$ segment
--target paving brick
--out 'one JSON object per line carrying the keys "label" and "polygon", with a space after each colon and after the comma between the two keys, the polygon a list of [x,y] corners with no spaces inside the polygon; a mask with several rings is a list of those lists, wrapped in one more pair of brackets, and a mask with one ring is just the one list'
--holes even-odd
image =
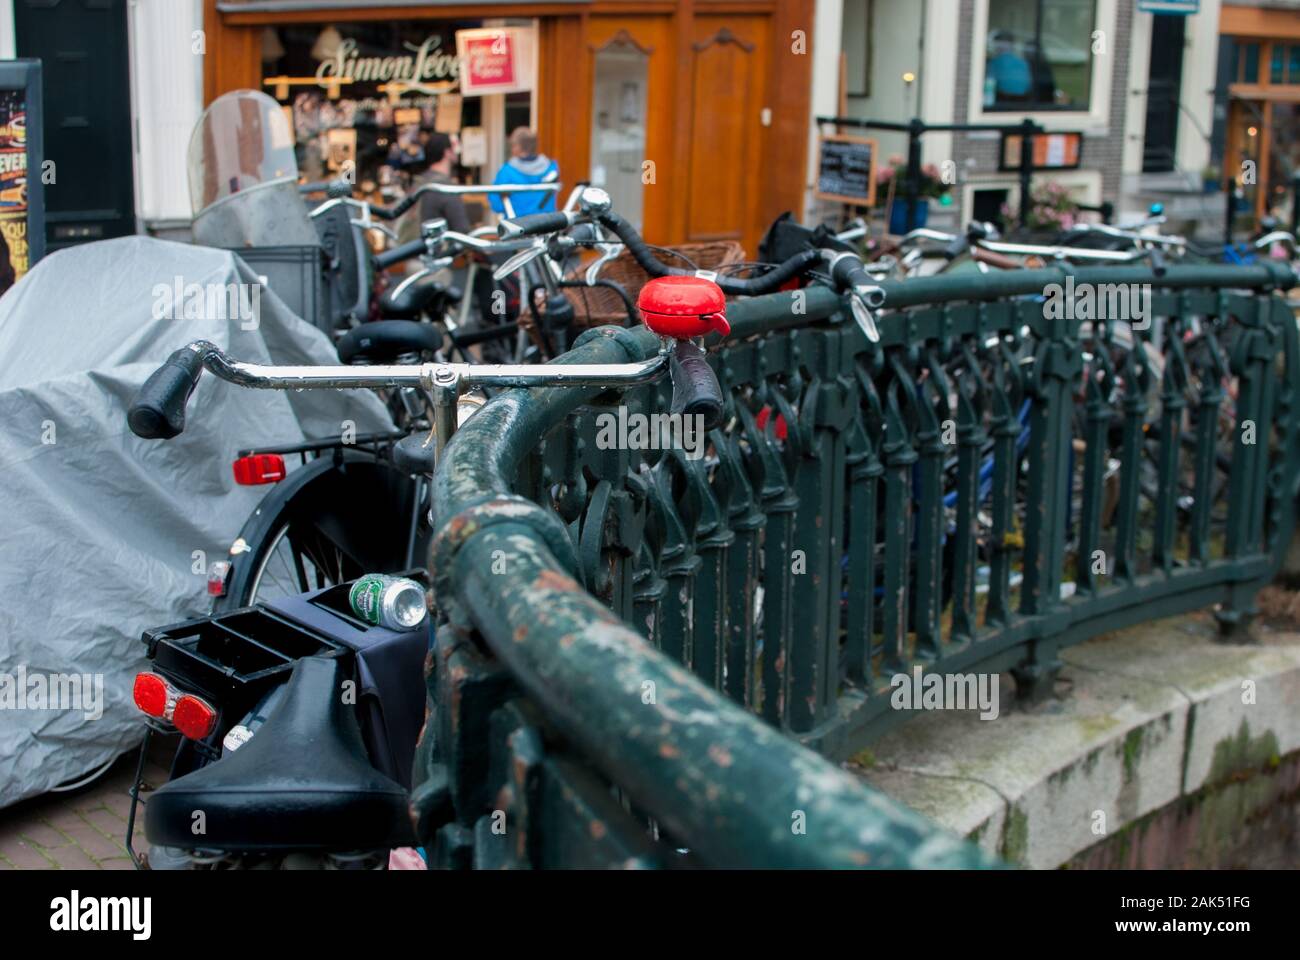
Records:
{"label": "paving brick", "polygon": [[130,806],[132,801],[130,795],[124,789],[107,794],[104,798],[104,805],[113,813],[125,821],[129,815]]}
{"label": "paving brick", "polygon": [[135,869],[133,862],[127,857],[117,858],[106,859],[100,862],[100,868],[107,870],[131,870]]}
{"label": "paving brick", "polygon": [[102,805],[90,810],[82,811],[83,818],[108,835],[115,836],[124,833],[126,821],[125,813],[119,816]]}
{"label": "paving brick", "polygon": [[41,847],[47,849],[52,849],[65,846],[70,842],[67,837],[50,825],[35,818],[20,821],[17,825],[17,831],[24,839],[32,841]]}
{"label": "paving brick", "polygon": [[58,869],[79,870],[101,870],[99,863],[87,855],[84,851],[72,846],[49,852],[55,861]]}
{"label": "paving brick", "polygon": [[73,840],[75,846],[94,858],[99,859],[118,857],[125,855],[124,843],[125,839],[125,829],[121,830],[119,835],[110,839],[94,827],[83,822],[79,826],[73,825],[63,828]]}
{"label": "paving brick", "polygon": [[51,865],[50,860],[45,857],[34,846],[20,840],[10,840],[0,845],[0,855],[19,869],[49,869]]}

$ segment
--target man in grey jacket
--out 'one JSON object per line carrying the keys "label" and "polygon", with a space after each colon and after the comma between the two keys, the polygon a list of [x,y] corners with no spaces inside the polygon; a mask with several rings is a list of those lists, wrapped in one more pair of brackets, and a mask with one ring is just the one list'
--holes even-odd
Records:
{"label": "man in grey jacket", "polygon": [[[460,196],[427,192],[421,198],[419,208],[419,222],[440,218],[446,219],[449,230],[467,234],[470,229],[468,215],[463,201]],[[426,158],[430,163],[427,171],[414,186],[426,183],[450,184],[455,182],[452,173],[457,154],[450,138],[446,133],[432,132],[425,147]]]}

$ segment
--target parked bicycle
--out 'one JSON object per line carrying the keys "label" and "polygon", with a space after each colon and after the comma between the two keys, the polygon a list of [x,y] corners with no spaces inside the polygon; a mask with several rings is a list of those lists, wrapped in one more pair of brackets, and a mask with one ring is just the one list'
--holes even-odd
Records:
{"label": "parked bicycle", "polygon": [[[136,678],[135,699],[153,731],[182,734],[169,783],[152,793],[145,812],[150,864],[160,868],[364,868],[384,866],[391,850],[415,842],[408,814],[411,756],[423,713],[419,663],[431,639],[426,622],[409,631],[365,624],[349,609],[342,583],[227,614],[164,627],[144,634],[152,667]],[[473,415],[465,397],[475,388],[588,386],[623,389],[671,377],[674,410],[698,414],[713,424],[721,416],[722,396],[715,376],[691,338],[725,327],[721,293],[711,282],[694,277],[663,292],[651,286],[640,297],[663,348],[644,362],[620,364],[491,365],[443,362],[324,367],[284,367],[240,362],[209,342],[198,341],[178,350],[145,382],[128,410],[128,425],[142,438],[168,439],[184,431],[187,402],[204,370],[241,387],[264,389],[381,389],[418,391],[433,409],[433,431],[410,433],[394,445],[399,462],[427,480],[462,416]],[[373,499],[335,502],[334,515],[354,515],[375,526]],[[350,682],[367,695],[353,711],[341,691]],[[127,834],[133,827],[140,785],[138,773]],[[203,810],[204,830],[193,831],[194,810]]]}

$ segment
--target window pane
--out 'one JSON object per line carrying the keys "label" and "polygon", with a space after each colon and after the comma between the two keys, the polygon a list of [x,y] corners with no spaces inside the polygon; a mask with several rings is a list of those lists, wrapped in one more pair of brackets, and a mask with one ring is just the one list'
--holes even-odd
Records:
{"label": "window pane", "polygon": [[593,83],[591,154],[591,181],[608,191],[617,210],[639,230],[642,225],[643,186],[641,177],[646,145],[648,58],[631,44],[615,43],[600,50],[596,55]]}
{"label": "window pane", "polygon": [[984,88],[985,109],[1019,110],[1040,109],[1087,110],[1089,103],[1092,67],[1091,43],[1095,17],[1095,0],[990,0]]}
{"label": "window pane", "polygon": [[1280,84],[1284,82],[1283,60],[1284,47],[1278,43],[1272,46],[1270,70],[1270,82],[1276,84]]}
{"label": "window pane", "polygon": [[1241,44],[1244,51],[1244,67],[1240,82],[1250,84],[1258,83],[1260,47],[1258,43]]}
{"label": "window pane", "polygon": [[1295,84],[1300,83],[1300,46],[1291,45],[1288,51],[1289,58],[1288,69],[1288,83]]}

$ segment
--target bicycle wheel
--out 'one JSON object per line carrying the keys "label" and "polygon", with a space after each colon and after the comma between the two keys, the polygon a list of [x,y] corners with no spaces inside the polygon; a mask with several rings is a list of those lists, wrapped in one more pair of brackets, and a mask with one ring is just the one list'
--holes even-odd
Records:
{"label": "bicycle wheel", "polygon": [[425,563],[429,535],[423,485],[386,462],[359,452],[350,452],[339,462],[325,456],[296,471],[266,497],[241,530],[225,594],[214,601],[215,614],[344,582],[368,573],[393,573]]}

